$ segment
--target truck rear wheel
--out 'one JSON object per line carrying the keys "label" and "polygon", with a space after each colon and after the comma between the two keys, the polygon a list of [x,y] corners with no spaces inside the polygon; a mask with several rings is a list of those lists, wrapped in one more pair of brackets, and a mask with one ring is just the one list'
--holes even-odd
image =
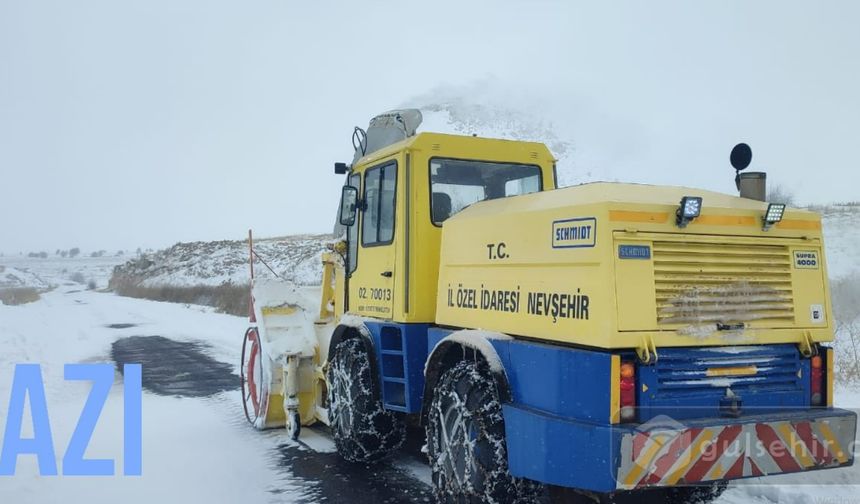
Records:
{"label": "truck rear wheel", "polygon": [[720,481],[700,485],[659,488],[618,492],[614,494],[605,494],[594,499],[602,504],[707,504],[717,499],[725,490],[728,482]]}
{"label": "truck rear wheel", "polygon": [[327,378],[328,382],[329,418],[336,447],[341,456],[348,461],[365,463],[379,460],[400,447],[405,439],[405,426],[403,420],[395,413],[384,409],[378,392],[375,387],[370,367],[370,359],[361,341],[356,338],[350,338],[338,344],[330,361]]}
{"label": "truck rear wheel", "polygon": [[542,491],[541,485],[512,477],[508,471],[504,421],[497,386],[493,379],[480,370],[477,363],[462,361],[442,375],[435,391],[428,417],[427,444],[435,493],[439,503],[491,503],[498,504],[539,502]]}
{"label": "truck rear wheel", "polygon": [[727,482],[722,481],[703,485],[684,487],[676,487],[669,490],[668,498],[666,502],[672,504],[707,504],[717,499],[724,492],[727,487]]}

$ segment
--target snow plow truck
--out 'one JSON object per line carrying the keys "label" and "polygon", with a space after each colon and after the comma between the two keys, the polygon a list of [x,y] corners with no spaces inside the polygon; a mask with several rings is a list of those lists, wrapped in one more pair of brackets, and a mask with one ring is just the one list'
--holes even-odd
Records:
{"label": "snow plow truck", "polygon": [[764,173],[740,171],[750,164],[751,150],[741,143],[730,153],[740,197],[690,188],[619,183],[591,183],[557,189],[554,155],[541,143],[419,132],[421,112],[409,109],[384,113],[353,133],[354,161],[335,164],[335,172],[345,177],[338,211],[336,240],[322,256],[322,286],[315,293],[280,280],[252,280],[251,322],[242,351],[243,393],[248,420],[259,429],[284,427],[297,439],[303,426],[319,423],[329,426],[339,454],[349,461],[367,463],[382,459],[402,446],[408,432],[423,432],[435,494],[440,502],[496,503],[560,501],[582,495],[599,502],[707,502],[719,496],[730,480],[851,466],[857,415],[833,407],[833,322],[820,219],[815,213],[764,200]]}

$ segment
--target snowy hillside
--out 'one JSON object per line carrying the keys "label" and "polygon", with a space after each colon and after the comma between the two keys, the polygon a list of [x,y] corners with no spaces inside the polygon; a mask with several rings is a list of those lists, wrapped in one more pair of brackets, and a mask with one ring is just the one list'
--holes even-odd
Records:
{"label": "snowy hillside", "polygon": [[[164,285],[186,287],[202,285],[215,286],[226,284],[247,285],[249,281],[248,241],[230,241],[178,243],[172,247],[133,259],[115,268],[111,281],[112,286],[119,282],[129,282],[148,287]],[[327,244],[333,240],[330,235],[299,235],[255,240],[254,247],[257,254],[281,277],[300,285],[318,285],[321,279],[320,256]],[[255,261],[255,273],[262,277],[274,277],[262,261]]]}
{"label": "snowy hillside", "polygon": [[79,256],[74,258],[64,257],[32,258],[21,256],[0,256],[0,289],[15,288],[33,288],[39,291],[45,291],[61,285],[85,285],[91,281],[98,288],[106,287],[109,274],[115,266],[125,261],[123,257],[99,257]]}
{"label": "snowy hillside", "polygon": [[41,290],[50,288],[50,284],[34,273],[26,269],[22,269],[0,265],[0,289],[7,288],[17,288],[32,287]]}

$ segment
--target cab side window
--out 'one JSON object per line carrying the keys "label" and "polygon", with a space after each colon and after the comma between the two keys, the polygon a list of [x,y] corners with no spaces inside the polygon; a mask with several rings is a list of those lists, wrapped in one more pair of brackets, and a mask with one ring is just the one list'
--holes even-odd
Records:
{"label": "cab side window", "polygon": [[364,185],[364,209],[362,235],[362,246],[384,245],[393,242],[394,229],[396,182],[397,167],[396,163],[390,163],[385,165],[366,170]]}
{"label": "cab side window", "polygon": [[[357,217],[354,223],[348,230],[348,247],[349,247],[347,255],[348,261],[348,271],[350,274],[355,271],[357,264],[358,238],[358,232],[359,226],[358,219]],[[349,185],[357,189],[360,188],[360,174],[354,174],[349,176]]]}

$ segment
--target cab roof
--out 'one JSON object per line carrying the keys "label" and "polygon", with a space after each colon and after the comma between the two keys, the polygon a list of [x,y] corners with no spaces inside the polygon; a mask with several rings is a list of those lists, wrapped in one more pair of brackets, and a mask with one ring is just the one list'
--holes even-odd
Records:
{"label": "cab roof", "polygon": [[442,155],[451,150],[462,151],[467,150],[474,151],[474,155],[469,158],[491,161],[515,161],[522,162],[527,159],[535,161],[556,161],[545,144],[537,142],[448,134],[429,132],[422,132],[364,156],[355,163],[355,168],[362,168],[379,160],[403,150],[417,150],[438,151]]}

